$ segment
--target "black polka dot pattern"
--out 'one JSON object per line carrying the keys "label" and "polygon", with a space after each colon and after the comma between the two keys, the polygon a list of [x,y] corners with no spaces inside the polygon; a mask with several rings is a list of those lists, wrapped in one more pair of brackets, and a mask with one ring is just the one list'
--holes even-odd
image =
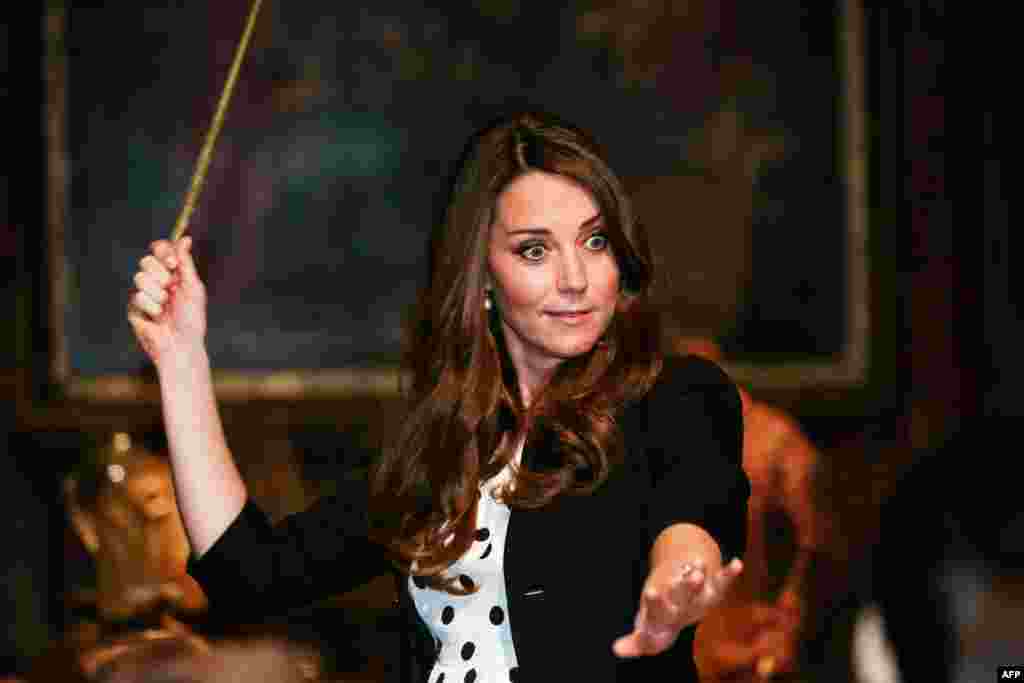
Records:
{"label": "black polka dot pattern", "polygon": [[494,492],[495,488],[483,488],[479,499],[475,524],[472,528],[471,548],[439,578],[451,583],[447,592],[436,586],[438,581],[428,576],[410,576],[406,578],[407,589],[413,606],[432,633],[428,648],[433,645],[435,659],[430,677],[423,679],[425,683],[493,683],[516,680],[516,673],[509,671],[517,662],[510,631],[511,616],[506,609],[506,583],[503,575],[504,553],[510,510]]}

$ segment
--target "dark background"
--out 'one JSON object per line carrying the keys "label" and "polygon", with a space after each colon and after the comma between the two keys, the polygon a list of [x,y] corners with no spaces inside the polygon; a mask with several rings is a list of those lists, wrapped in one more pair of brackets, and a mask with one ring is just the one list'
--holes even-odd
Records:
{"label": "dark background", "polygon": [[[436,9],[402,0],[387,0],[367,6],[269,3],[259,21],[191,228],[211,299],[208,341],[214,366],[222,370],[336,368],[396,362],[400,349],[400,319],[423,278],[426,237],[439,214],[449,178],[467,135],[503,112],[525,105],[546,107],[591,130],[607,147],[612,166],[637,192],[638,213],[650,228],[670,279],[678,284],[670,308],[692,330],[719,337],[731,355],[824,360],[840,351],[844,337],[845,157],[837,126],[842,73],[833,4],[654,3],[646,9],[591,0],[560,4],[484,1]],[[67,56],[66,139],[68,190],[60,263],[65,269],[63,324],[71,372],[80,377],[135,372],[144,361],[126,327],[121,302],[142,247],[171,230],[249,3],[229,0],[158,8],[141,6],[69,7],[60,47]],[[647,189],[653,178],[673,190],[671,200]]]}
{"label": "dark background", "polygon": [[[820,647],[841,662],[846,646],[842,621],[855,604],[856,568],[877,531],[877,509],[916,452],[942,442],[963,421],[982,412],[1016,418],[1021,412],[1011,393],[1020,377],[1020,333],[1009,259],[1008,208],[1002,147],[1007,141],[1006,119],[991,96],[969,100],[969,145],[983,154],[970,162],[971,185],[981,179],[980,208],[954,236],[951,203],[946,187],[946,89],[944,3],[918,2],[899,9],[870,5],[867,10],[870,220],[874,320],[878,321],[884,348],[873,379],[880,387],[869,402],[852,403],[846,410],[811,410],[796,415],[826,457],[836,516],[843,521],[831,556],[839,559],[822,580],[831,580],[834,612],[819,636]],[[114,405],[97,410],[67,402],[42,382],[52,346],[47,304],[50,295],[45,238],[46,173],[41,104],[45,95],[38,60],[44,48],[37,14],[7,15],[0,29],[8,126],[7,176],[0,188],[7,214],[0,236],[0,280],[5,313],[0,341],[0,397],[9,408],[0,414],[6,449],[0,456],[0,497],[6,593],[0,599],[0,663],[18,669],[60,635],[63,616],[62,593],[69,581],[65,559],[71,555],[58,496],[59,480],[80,455],[83,435],[148,423],[155,417],[152,406]],[[345,406],[322,405],[303,412],[266,401],[226,412],[229,436],[253,486],[270,502],[277,494],[266,482],[283,464],[294,464],[304,489],[277,505],[280,512],[330,487],[330,478],[364,463],[386,412],[373,423],[344,414]],[[126,69],[115,60],[105,67],[105,87],[122,94],[124,111],[111,119],[133,125],[146,116]],[[81,250],[110,251],[110,263],[130,271],[148,237],[140,234],[136,243],[112,247],[107,239],[83,239]],[[165,215],[172,215],[191,164],[191,151],[179,167],[155,167],[168,181],[148,179],[149,187],[169,187]],[[202,65],[211,58],[200,35],[189,74],[210,93],[218,80]],[[128,201],[134,196],[133,177],[89,176],[114,197],[122,184]],[[112,42],[128,46],[145,38],[116,24],[107,28]],[[139,231],[169,229],[172,219],[139,218]],[[118,310],[105,324],[120,325],[124,299],[96,304]],[[376,643],[369,637],[353,658],[372,653]],[[809,209],[788,205],[771,209],[798,214]],[[787,92],[780,100],[800,102],[800,92]],[[201,111],[185,121],[201,130]],[[358,128],[353,140],[367,140],[367,130]],[[439,138],[439,157],[452,151]],[[431,173],[443,176],[443,163]]]}

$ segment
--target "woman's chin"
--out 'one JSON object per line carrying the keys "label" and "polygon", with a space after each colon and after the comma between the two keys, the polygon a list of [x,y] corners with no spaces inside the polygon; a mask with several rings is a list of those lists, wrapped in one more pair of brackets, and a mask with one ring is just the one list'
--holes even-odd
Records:
{"label": "woman's chin", "polygon": [[552,354],[562,360],[570,360],[581,356],[591,351],[598,343],[599,337],[589,335],[577,340],[563,340],[556,348],[552,349]]}

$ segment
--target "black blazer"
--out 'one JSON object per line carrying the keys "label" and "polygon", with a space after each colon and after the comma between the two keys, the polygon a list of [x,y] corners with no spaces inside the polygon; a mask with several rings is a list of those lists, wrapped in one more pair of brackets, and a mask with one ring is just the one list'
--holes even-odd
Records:
{"label": "black blazer", "polygon": [[[631,630],[654,537],[673,522],[692,522],[706,529],[719,543],[726,561],[744,552],[749,484],[741,466],[742,414],[738,390],[715,364],[690,356],[681,360],[669,360],[647,397],[625,408],[619,417],[626,444],[626,460],[592,496],[563,496],[542,510],[513,510],[507,534],[504,571],[509,605],[508,617],[520,667],[518,681],[576,680],[591,683],[648,680],[696,681],[692,652],[693,627],[685,630],[672,650],[660,656],[620,662],[611,654],[612,641]],[[209,597],[211,611],[229,611],[240,620],[308,604],[327,595],[345,592],[393,568],[380,548],[366,539],[366,483],[344,482],[338,493],[272,527],[251,501],[210,550],[190,567]],[[402,683],[424,683],[436,656],[434,639],[414,609],[405,578],[397,573],[399,602],[406,627],[401,639]],[[538,471],[559,465],[554,445],[543,436],[526,444],[523,465]]]}

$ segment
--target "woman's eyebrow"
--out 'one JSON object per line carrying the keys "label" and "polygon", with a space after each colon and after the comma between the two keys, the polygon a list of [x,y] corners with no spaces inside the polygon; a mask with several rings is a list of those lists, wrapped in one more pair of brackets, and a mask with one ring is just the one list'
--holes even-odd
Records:
{"label": "woman's eyebrow", "polygon": [[527,234],[550,235],[551,231],[545,228],[539,228],[527,227],[525,228],[519,228],[507,230],[506,231],[507,236],[512,236],[522,234]]}
{"label": "woman's eyebrow", "polygon": [[[521,234],[544,235],[551,235],[551,230],[541,227],[525,227],[521,228],[513,228],[505,230],[507,235],[512,236]],[[580,226],[580,232],[593,227],[602,221],[602,215],[599,213],[582,222]]]}

